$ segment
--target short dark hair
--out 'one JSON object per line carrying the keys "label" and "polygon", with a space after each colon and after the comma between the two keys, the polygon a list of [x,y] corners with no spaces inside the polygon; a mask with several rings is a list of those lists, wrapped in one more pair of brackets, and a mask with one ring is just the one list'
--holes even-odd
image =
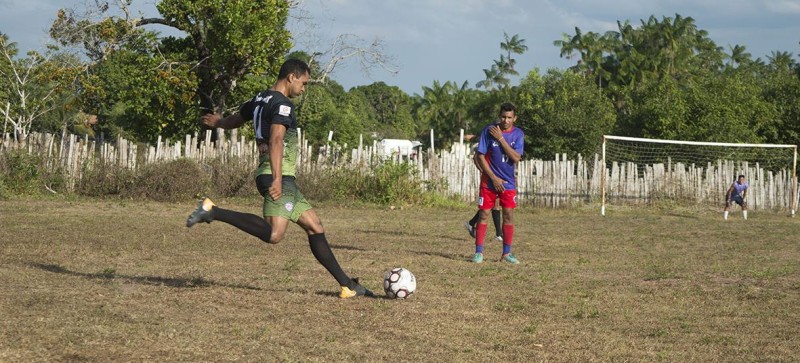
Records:
{"label": "short dark hair", "polygon": [[506,102],[500,105],[500,113],[507,112],[514,112],[516,115],[516,109],[515,105],[510,102]]}
{"label": "short dark hair", "polygon": [[738,175],[737,179],[744,178],[745,178],[745,175]]}
{"label": "short dark hair", "polygon": [[290,74],[293,74],[297,77],[301,77],[302,75],[307,73],[310,74],[310,68],[307,63],[301,60],[292,58],[287,60],[283,63],[281,67],[278,75],[278,79],[287,79]]}

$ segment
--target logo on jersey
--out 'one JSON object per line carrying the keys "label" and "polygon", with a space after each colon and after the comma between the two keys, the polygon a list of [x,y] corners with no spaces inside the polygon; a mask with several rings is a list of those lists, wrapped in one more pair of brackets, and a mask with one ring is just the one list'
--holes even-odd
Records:
{"label": "logo on jersey", "polygon": [[279,108],[278,114],[282,116],[289,116],[291,112],[291,107],[286,105],[280,105]]}

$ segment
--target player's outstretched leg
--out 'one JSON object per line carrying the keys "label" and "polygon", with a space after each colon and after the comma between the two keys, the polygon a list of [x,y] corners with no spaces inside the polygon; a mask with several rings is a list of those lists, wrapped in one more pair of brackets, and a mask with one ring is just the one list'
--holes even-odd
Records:
{"label": "player's outstretched leg", "polygon": [[340,298],[349,298],[359,296],[366,296],[371,297],[375,295],[372,292],[361,285],[357,278],[350,279],[344,272],[338,263],[329,245],[324,233],[318,233],[308,235],[309,243],[312,253],[315,257],[337,281],[340,285]]}
{"label": "player's outstretched leg", "polygon": [[209,198],[205,198],[198,203],[198,207],[191,213],[187,220],[187,227],[191,227],[200,222],[210,223],[212,221],[218,221],[227,223],[239,229],[268,243],[272,243],[271,241],[272,227],[263,218],[253,214],[237,212],[216,207],[214,203]]}

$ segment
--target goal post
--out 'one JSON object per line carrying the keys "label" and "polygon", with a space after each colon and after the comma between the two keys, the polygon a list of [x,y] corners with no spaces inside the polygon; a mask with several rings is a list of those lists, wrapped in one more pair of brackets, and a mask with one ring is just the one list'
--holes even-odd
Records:
{"label": "goal post", "polygon": [[601,150],[601,160],[602,170],[600,183],[601,215],[605,215],[608,203],[648,204],[661,200],[672,200],[698,204],[719,205],[726,191],[737,175],[745,175],[750,186],[747,195],[749,209],[789,209],[794,217],[797,204],[797,145],[777,144],[756,144],[705,142],[653,139],[604,135]]}

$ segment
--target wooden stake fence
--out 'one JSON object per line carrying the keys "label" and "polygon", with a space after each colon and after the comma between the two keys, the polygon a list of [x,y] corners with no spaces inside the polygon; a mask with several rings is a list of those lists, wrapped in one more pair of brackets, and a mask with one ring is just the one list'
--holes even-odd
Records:
{"label": "wooden stake fence", "polygon": [[[522,204],[554,208],[590,204],[599,207],[603,170],[606,176],[606,199],[611,206],[622,204],[652,204],[664,199],[722,207],[724,193],[738,170],[749,176],[748,205],[750,209],[788,209],[796,195],[792,195],[793,171],[785,170],[776,172],[766,171],[757,164],[739,163],[722,160],[702,166],[674,163],[648,165],[644,168],[628,163],[613,163],[605,170],[602,159],[596,154],[588,159],[579,156],[572,161],[563,153],[552,160],[531,159],[518,162],[518,195]],[[218,159],[224,161],[239,158],[257,165],[258,153],[255,141],[239,137],[235,130],[228,135],[221,133],[216,144],[212,143],[210,131],[203,135],[188,135],[182,140],[164,140],[159,138],[155,145],[141,145],[119,138],[112,142],[96,142],[86,137],[32,133],[25,140],[16,141],[7,133],[0,140],[0,154],[15,150],[22,150],[41,157],[48,169],[64,173],[70,192],[81,179],[83,171],[103,165],[111,165],[135,170],[144,165],[187,158],[202,162]],[[380,155],[376,143],[364,146],[362,140],[355,149],[330,144],[314,150],[300,132],[298,171],[308,173],[334,168],[356,168],[368,173],[380,162],[387,160],[398,163],[412,163],[419,181],[444,181],[446,187],[444,193],[472,203],[478,195],[479,172],[472,162],[472,148],[463,142],[454,143],[449,149],[429,149],[410,159],[397,154],[388,157]]]}

